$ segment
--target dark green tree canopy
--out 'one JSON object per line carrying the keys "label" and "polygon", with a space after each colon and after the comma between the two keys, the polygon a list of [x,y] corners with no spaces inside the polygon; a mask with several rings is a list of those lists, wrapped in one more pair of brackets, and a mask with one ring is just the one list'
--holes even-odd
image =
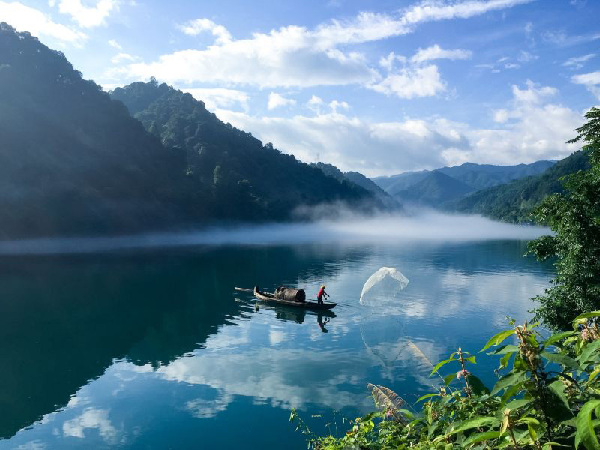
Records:
{"label": "dark green tree canopy", "polygon": [[536,210],[535,215],[538,221],[547,225],[554,231],[554,236],[545,236],[530,243],[530,251],[540,259],[555,258],[556,274],[551,288],[547,289],[544,295],[537,297],[540,305],[536,312],[538,317],[551,327],[558,328],[568,328],[570,319],[577,314],[600,309],[600,109],[592,108],[586,115],[588,122],[577,130],[578,136],[570,142],[584,141],[583,151],[589,156],[590,168],[586,170],[581,170],[564,178],[565,192],[552,195],[546,198]]}

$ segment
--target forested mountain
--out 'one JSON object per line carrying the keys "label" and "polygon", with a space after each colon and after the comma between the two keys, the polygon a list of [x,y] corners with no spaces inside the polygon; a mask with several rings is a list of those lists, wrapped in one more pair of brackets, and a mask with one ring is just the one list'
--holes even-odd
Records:
{"label": "forested mountain", "polygon": [[387,177],[379,177],[372,179],[382,188],[391,195],[396,195],[409,189],[427,177],[433,172],[437,171],[449,176],[463,183],[468,186],[474,191],[510,182],[510,181],[541,173],[556,163],[553,161],[538,161],[531,164],[521,164],[513,166],[501,166],[484,164],[466,163],[459,166],[445,167],[431,171],[408,172]]}
{"label": "forested mountain", "polygon": [[545,197],[550,194],[563,191],[563,186],[559,178],[589,167],[589,163],[586,153],[579,151],[557,163],[542,174],[517,180],[510,183],[493,187],[476,192],[460,200],[454,204],[447,206],[451,209],[467,213],[477,213],[495,219],[513,222],[527,222],[531,221],[530,213],[537,204]]}
{"label": "forested mountain", "polygon": [[141,121],[145,128],[166,146],[183,152],[185,156],[185,174],[188,179],[208,189],[215,207],[213,211],[216,217],[225,218],[232,217],[250,219],[270,218],[275,219],[287,219],[296,206],[338,201],[348,201],[357,208],[373,202],[373,195],[359,186],[346,180],[326,175],[319,169],[297,161],[294,156],[281,153],[269,143],[265,145],[251,135],[222,122],[213,114],[206,110],[204,103],[196,100],[191,95],[154,81],[146,83],[137,82],[123,88],[115,89],[111,94],[112,98],[123,102],[134,117]]}
{"label": "forested mountain", "polygon": [[428,176],[432,172],[428,170],[422,170],[424,171],[412,172],[407,172],[397,175],[377,177],[372,179],[374,182],[389,194],[393,196],[402,191],[406,190]]}
{"label": "forested mountain", "polygon": [[181,203],[183,159],[175,152],[166,152],[159,140],[148,134],[137,120],[133,119],[122,104],[114,101],[93,82],[84,80],[61,53],[49,49],[28,33],[19,33],[2,22],[0,32],[0,236],[5,237],[122,232],[137,230],[141,224],[148,224],[157,229],[173,223],[182,216]]}
{"label": "forested mountain", "polygon": [[129,106],[149,128],[150,134],[121,102],[113,100],[95,82],[84,80],[61,53],[48,48],[28,33],[19,33],[3,22],[0,31],[0,238],[96,234],[112,234],[188,227],[215,220],[288,219],[295,206],[347,200],[355,205],[373,197],[366,190],[343,185],[320,171],[283,154],[243,132],[221,122],[190,96],[156,83],[138,84],[121,91]]}
{"label": "forested mountain", "polygon": [[541,173],[553,166],[557,162],[553,161],[542,160],[529,164],[520,164],[512,166],[503,166],[484,164],[465,163],[459,166],[445,167],[437,170],[443,173],[466,184],[475,190],[478,190],[498,185],[507,183],[514,180]]}
{"label": "forested mountain", "polygon": [[333,165],[325,163],[319,162],[317,163],[312,163],[311,165],[318,168],[327,175],[332,177],[343,183],[351,183],[360,187],[370,192],[384,206],[389,209],[400,209],[401,205],[399,201],[395,199],[370,179],[358,172],[343,172]]}
{"label": "forested mountain", "polygon": [[396,193],[395,197],[404,202],[429,206],[434,207],[440,207],[445,203],[461,197],[474,190],[464,183],[449,176],[440,171],[432,171],[420,181],[403,191]]}

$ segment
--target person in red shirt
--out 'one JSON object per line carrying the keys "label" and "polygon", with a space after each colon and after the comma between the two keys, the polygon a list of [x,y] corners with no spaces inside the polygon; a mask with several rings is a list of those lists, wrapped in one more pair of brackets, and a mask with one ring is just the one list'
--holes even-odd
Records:
{"label": "person in red shirt", "polygon": [[328,298],[329,296],[325,291],[325,285],[322,285],[319,291],[317,296],[318,304],[323,304],[323,297],[324,297]]}

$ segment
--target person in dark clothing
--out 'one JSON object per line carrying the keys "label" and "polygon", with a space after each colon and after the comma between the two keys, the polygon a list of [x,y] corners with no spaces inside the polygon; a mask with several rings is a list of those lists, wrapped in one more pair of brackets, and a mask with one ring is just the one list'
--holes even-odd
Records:
{"label": "person in dark clothing", "polygon": [[319,291],[317,296],[318,304],[323,304],[323,297],[328,298],[329,296],[325,291],[325,285],[322,285]]}

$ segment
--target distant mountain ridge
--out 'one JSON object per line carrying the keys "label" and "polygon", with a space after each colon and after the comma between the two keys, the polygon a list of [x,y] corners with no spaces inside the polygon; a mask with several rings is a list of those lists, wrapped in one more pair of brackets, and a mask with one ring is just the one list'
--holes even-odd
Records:
{"label": "distant mountain ridge", "polygon": [[562,192],[564,187],[561,178],[572,173],[589,168],[588,155],[581,150],[558,162],[543,173],[513,181],[509,183],[481,190],[471,194],[447,206],[449,209],[465,213],[481,214],[494,219],[512,222],[532,222],[531,212],[545,197],[553,193]]}
{"label": "distant mountain ridge", "polygon": [[395,195],[397,192],[405,190],[428,176],[431,172],[438,171],[466,184],[474,190],[478,190],[500,184],[503,184],[513,180],[541,173],[556,163],[556,161],[541,160],[530,164],[521,164],[510,166],[503,166],[486,164],[464,163],[458,166],[444,167],[431,171],[427,170],[412,172],[406,172],[401,174],[389,176],[385,176],[373,178],[374,182],[391,195]]}
{"label": "distant mountain ridge", "polygon": [[[555,161],[538,161],[531,164],[522,164],[511,166],[500,166],[484,164],[466,163],[459,166],[445,167],[431,171],[409,172],[387,177],[377,177],[372,180],[389,194],[403,201],[418,204],[441,207],[448,202],[454,202],[470,193],[486,188],[499,185],[520,178],[541,173],[554,165]],[[439,177],[440,173],[447,177]]]}
{"label": "distant mountain ridge", "polygon": [[445,203],[461,197],[473,191],[472,188],[464,183],[449,176],[440,171],[433,171],[408,189],[399,192],[394,196],[407,203],[419,204],[434,207],[439,207]]}

